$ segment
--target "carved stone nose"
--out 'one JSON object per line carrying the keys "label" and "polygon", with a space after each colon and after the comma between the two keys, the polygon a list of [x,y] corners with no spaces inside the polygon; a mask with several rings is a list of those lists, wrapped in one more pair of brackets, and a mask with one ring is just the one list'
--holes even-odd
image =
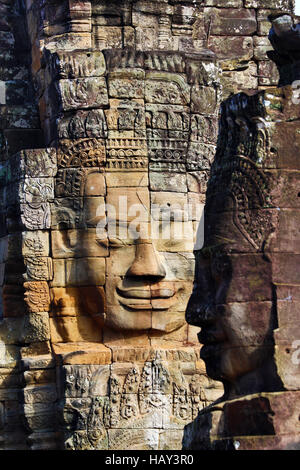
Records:
{"label": "carved stone nose", "polygon": [[133,277],[148,277],[163,278],[167,275],[165,269],[159,260],[153,246],[151,242],[146,243],[142,242],[136,245],[136,253],[134,261],[128,271],[126,275]]}

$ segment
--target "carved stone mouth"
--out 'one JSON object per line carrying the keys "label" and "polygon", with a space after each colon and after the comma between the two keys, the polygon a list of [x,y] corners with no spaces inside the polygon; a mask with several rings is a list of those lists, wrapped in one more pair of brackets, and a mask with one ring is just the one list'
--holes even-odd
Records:
{"label": "carved stone mouth", "polygon": [[137,310],[167,310],[175,303],[176,299],[175,295],[176,291],[172,288],[159,288],[155,289],[148,287],[150,288],[133,288],[125,289],[117,287],[116,289],[118,296],[119,302],[123,305],[132,309]]}
{"label": "carved stone mouth", "polygon": [[117,291],[119,295],[119,296],[132,299],[150,299],[155,298],[159,299],[160,298],[162,299],[174,297],[175,293],[174,289],[170,288],[145,289],[144,287],[143,289],[135,288],[125,289],[117,287]]}
{"label": "carved stone mouth", "polygon": [[222,343],[223,343],[226,338],[224,333],[222,330],[218,329],[215,328],[211,329],[202,328],[198,335],[197,334],[200,343],[204,345],[216,345]]}

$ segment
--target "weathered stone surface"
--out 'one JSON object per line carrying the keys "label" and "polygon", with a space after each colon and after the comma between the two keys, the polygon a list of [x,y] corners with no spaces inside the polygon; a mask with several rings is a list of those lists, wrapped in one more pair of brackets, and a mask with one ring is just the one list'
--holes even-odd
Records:
{"label": "weathered stone surface", "polygon": [[71,79],[85,77],[100,77],[105,74],[106,67],[103,52],[56,52],[51,58],[52,63],[51,64],[53,78]]}
{"label": "weathered stone surface", "polygon": [[196,112],[202,114],[208,115],[211,114],[215,114],[217,111],[218,95],[217,91],[213,87],[193,86],[191,93],[191,108],[192,112]]}
{"label": "weathered stone surface", "polygon": [[51,280],[53,277],[52,258],[48,257],[41,257],[35,258],[31,256],[24,257],[24,263],[26,267],[26,274],[24,274],[24,279],[27,281],[40,281],[38,280],[44,281]]}
{"label": "weathered stone surface", "polygon": [[23,318],[3,318],[0,325],[0,329],[1,341],[3,346],[4,352],[5,350],[5,346],[7,345],[11,345],[18,344],[21,331],[23,324]]}
{"label": "weathered stone surface", "polygon": [[24,403],[28,404],[45,403],[53,403],[57,400],[56,386],[54,383],[53,385],[31,386],[27,386],[24,390]]}
{"label": "weathered stone surface", "polygon": [[26,343],[30,343],[46,341],[50,339],[49,319],[49,315],[46,311],[45,313],[30,313],[24,317],[24,322],[22,330],[22,334],[20,340]]}
{"label": "weathered stone surface", "polygon": [[77,286],[104,285],[105,281],[105,258],[97,258],[87,257],[85,258],[57,259],[53,261],[54,276],[51,285],[54,287]]}
{"label": "weathered stone surface", "polygon": [[101,342],[102,336],[101,330],[95,329],[95,325],[94,320],[89,317],[82,316],[77,318],[71,317],[50,318],[51,341],[55,343],[66,342],[71,342],[71,343],[84,341],[91,342]]}
{"label": "weathered stone surface", "polygon": [[35,385],[40,384],[55,383],[56,379],[55,370],[53,369],[44,369],[39,370],[29,370],[24,372],[24,378],[26,382],[27,385]]}
{"label": "weathered stone surface", "polygon": [[272,47],[268,38],[256,36],[254,38],[254,58],[257,60],[266,60],[268,57],[266,52],[272,50]]}
{"label": "weathered stone surface", "polygon": [[55,428],[55,423],[56,419],[55,412],[55,405],[52,403],[37,403],[31,404],[24,404],[24,414],[26,422],[26,427],[31,431],[53,431]]}
{"label": "weathered stone surface", "polygon": [[230,9],[228,8],[224,9],[210,8],[205,8],[205,17],[210,19],[210,33],[215,36],[219,35],[230,36],[249,36],[256,32],[257,26],[255,11],[253,10],[239,10],[234,8]]}
{"label": "weathered stone surface", "polygon": [[278,84],[279,76],[276,65],[273,62],[269,61],[260,61],[258,66],[259,84],[260,85],[274,85]]}
{"label": "weathered stone surface", "polygon": [[269,33],[270,27],[270,23],[268,19],[268,15],[270,15],[273,11],[269,9],[268,10],[259,8],[258,11],[257,15],[258,29],[258,35],[261,36],[267,36]]}
{"label": "weathered stone surface", "polygon": [[209,38],[208,48],[217,54],[219,59],[229,59],[238,58],[247,61],[251,59],[253,55],[253,41],[252,37],[228,37],[225,42],[223,36],[213,36]]}
{"label": "weathered stone surface", "polygon": [[62,111],[66,111],[74,109],[84,109],[92,107],[98,108],[105,107],[108,103],[108,98],[105,78],[87,77],[85,78],[79,78],[71,80],[67,79],[63,79],[58,82],[57,87],[58,94],[61,98]]}
{"label": "weathered stone surface", "polygon": [[106,365],[104,366],[91,365],[87,366],[83,365],[71,365],[67,366],[63,366],[62,375],[63,373],[62,384],[65,388],[62,396],[66,396],[68,398],[72,398],[106,396],[108,393],[108,381],[110,373],[110,367]]}
{"label": "weathered stone surface", "polygon": [[178,191],[182,193],[187,192],[186,179],[186,174],[184,173],[150,171],[150,189],[153,191],[173,191],[177,192]]}
{"label": "weathered stone surface", "polygon": [[[139,79],[135,78],[135,74],[131,74],[132,76],[124,77],[124,73],[122,74],[111,74],[111,77],[108,82],[109,94],[110,98],[117,98],[121,99],[132,98],[144,98],[145,92],[145,84],[143,79],[143,74]],[[141,75],[141,72],[137,72],[137,76]]]}
{"label": "weathered stone surface", "polygon": [[245,7],[248,8],[268,8],[288,10],[290,9],[290,4],[289,0],[281,0],[277,1],[275,0],[246,0],[245,3]]}
{"label": "weathered stone surface", "polygon": [[91,364],[96,365],[111,364],[111,349],[110,349],[102,344],[96,343],[83,342],[79,343],[78,342],[74,343],[71,342],[67,343],[53,343],[53,351],[58,363],[69,365],[75,364],[78,365],[89,365]]}
{"label": "weathered stone surface", "polygon": [[236,92],[240,92],[241,90],[245,92],[249,91],[254,90],[258,87],[258,80],[257,75],[258,73],[257,68],[257,64],[253,61],[248,63],[246,70],[242,71],[229,71],[231,72],[224,71],[222,77],[223,94],[225,98],[231,95],[233,89]]}
{"label": "weathered stone surface", "polygon": [[226,8],[240,8],[244,5],[243,4],[242,0],[206,0],[205,6],[212,6]]}
{"label": "weathered stone surface", "polygon": [[33,281],[35,282],[25,282],[24,285],[25,290],[24,299],[28,312],[32,313],[43,312],[49,311],[50,307],[50,303],[49,288],[47,282],[43,281],[37,281],[39,282]]}
{"label": "weathered stone surface", "polygon": [[50,289],[52,311],[50,312],[51,316],[58,317],[86,315],[96,315],[105,312],[106,295],[102,286],[82,287],[73,287],[63,288],[59,287]]}
{"label": "weathered stone surface", "polygon": [[108,240],[104,239],[101,245],[99,243],[96,228],[88,228],[90,229],[80,230],[72,229],[65,231],[52,231],[51,235],[52,253],[54,259],[59,258],[83,258],[87,256],[94,257],[105,257],[109,255],[108,248]]}

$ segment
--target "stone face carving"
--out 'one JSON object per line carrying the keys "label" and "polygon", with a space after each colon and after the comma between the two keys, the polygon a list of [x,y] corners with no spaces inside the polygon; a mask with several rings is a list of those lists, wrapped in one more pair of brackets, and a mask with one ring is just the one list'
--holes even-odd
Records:
{"label": "stone face carving", "polygon": [[[291,397],[285,390],[294,390],[293,404],[297,407],[299,396],[299,363],[291,356],[287,359],[298,336],[297,328],[291,333],[288,319],[283,317],[281,312],[286,308],[293,310],[291,320],[294,329],[298,316],[297,303],[299,274],[288,260],[290,256],[297,257],[298,248],[293,235],[287,235],[287,229],[298,222],[298,194],[294,180],[288,178],[289,172],[299,171],[299,163],[293,160],[294,148],[290,147],[291,154],[275,137],[279,129],[285,130],[287,139],[297,144],[294,127],[287,122],[289,107],[293,105],[291,87],[285,87],[281,93],[274,89],[249,97],[242,94],[234,96],[222,104],[221,125],[218,146],[209,181],[205,209],[205,244],[196,257],[196,276],[193,293],[188,306],[186,315],[188,323],[202,327],[198,339],[203,345],[201,352],[209,376],[223,382],[225,391],[222,402],[200,414],[193,424],[186,429],[185,448],[234,448],[234,436],[263,436],[273,434],[274,438],[257,440],[255,444],[246,443],[247,439],[238,438],[240,448],[292,448],[299,445],[299,436],[293,427],[294,413],[285,414],[286,406]],[[232,418],[238,408],[241,413],[258,413],[264,408],[261,425],[257,429],[254,425],[243,426]],[[293,297],[283,297],[281,293],[282,284],[287,290],[293,281]],[[274,415],[272,431],[267,429],[268,414]],[[288,236],[289,244],[283,246],[279,240]],[[282,107],[278,113],[274,106],[274,102],[280,102]],[[285,424],[285,438],[281,436],[283,420]],[[289,194],[289,201],[284,197]],[[286,367],[281,366],[283,360]]]}
{"label": "stone face carving", "polygon": [[[112,66],[114,57],[119,54],[123,61],[117,62],[118,72],[107,70],[109,83],[118,76],[118,90],[122,90],[122,83],[134,79],[139,91],[139,98],[115,99],[115,88],[110,86],[109,93],[113,92],[109,102],[109,107],[102,116],[108,138],[99,139],[61,140],[58,152],[58,172],[55,180],[56,212],[57,225],[52,238],[52,251],[55,258],[53,288],[67,288],[77,286],[106,286],[106,311],[97,312],[103,316],[105,337],[113,329],[117,335],[123,330],[141,331],[152,330],[170,333],[184,326],[184,310],[189,292],[190,280],[182,273],[178,280],[163,253],[176,251],[191,253],[193,249],[193,227],[188,208],[188,197],[181,213],[184,233],[170,240],[167,231],[175,232],[180,223],[173,222],[174,215],[166,191],[187,193],[187,174],[192,147],[189,136],[191,122],[190,109],[190,87],[195,79],[189,72],[192,63],[201,65],[206,59],[202,55],[178,59],[178,55],[172,60],[172,54],[159,53],[158,58],[166,60],[165,71],[155,71],[156,63],[150,63],[151,73],[140,68],[149,61],[150,55],[132,51],[105,51],[106,63]],[[165,196],[165,215],[159,215],[154,223],[150,194]],[[187,70],[188,76],[174,72],[176,61],[180,64],[180,70]],[[198,155],[193,153],[194,170],[203,170],[202,166],[197,165]],[[197,80],[204,87],[208,78],[201,78],[198,72]],[[137,215],[140,225],[137,233],[133,222]],[[165,229],[163,221],[171,219],[171,227]],[[195,135],[194,142],[203,140],[201,135]],[[213,148],[214,135],[208,138]],[[70,211],[67,197],[72,199]],[[78,53],[77,60],[81,60],[82,53]],[[150,192],[147,186],[150,176]],[[132,64],[140,69],[129,68]],[[74,52],[71,61],[77,58]]]}
{"label": "stone face carving", "polygon": [[268,57],[277,65],[280,75],[279,86],[291,84],[295,81],[299,80],[300,76],[300,24],[294,24],[293,19],[289,11],[281,11],[279,12],[271,13],[268,18],[272,25],[269,35],[269,39],[274,49],[274,50],[268,52]]}
{"label": "stone face carving", "polygon": [[[55,127],[55,146],[45,150],[28,150],[21,152],[5,166],[2,178],[5,183],[6,200],[11,204],[9,234],[3,248],[3,278],[11,282],[13,268],[18,274],[17,285],[4,285],[4,317],[25,315],[19,338],[25,345],[21,353],[27,367],[53,367],[52,358],[57,362],[57,373],[54,379],[59,390],[57,397],[54,383],[26,383],[22,411],[33,447],[41,448],[41,431],[50,431],[45,446],[78,449],[156,448],[167,446],[169,429],[176,431],[179,448],[184,425],[194,418],[199,410],[221,394],[220,386],[207,380],[196,348],[193,329],[186,325],[184,312],[192,286],[196,225],[201,216],[202,201],[188,189],[188,175],[191,170],[200,177],[202,170],[210,167],[205,146],[214,147],[216,136],[213,129],[218,97],[217,65],[207,53],[192,55],[160,52],[109,51],[89,55],[82,51],[45,53],[46,113],[52,123],[49,132]],[[208,89],[216,103],[210,105],[211,119],[203,120],[201,111],[191,114],[191,89],[196,86]],[[56,419],[47,419],[56,406]],[[52,432],[59,428],[61,432],[55,439]],[[16,251],[18,261],[11,259]]]}

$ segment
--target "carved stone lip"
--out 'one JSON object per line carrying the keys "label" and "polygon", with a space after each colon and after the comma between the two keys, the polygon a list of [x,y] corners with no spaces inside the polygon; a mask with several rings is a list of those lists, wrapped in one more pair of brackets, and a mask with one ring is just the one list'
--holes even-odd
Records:
{"label": "carved stone lip", "polygon": [[176,292],[173,287],[167,288],[166,287],[160,288],[148,288],[144,286],[141,288],[136,287],[124,289],[119,287],[116,288],[117,296],[120,303],[121,304],[126,307],[135,310],[167,310],[175,304],[176,300]]}
{"label": "carved stone lip", "polygon": [[130,299],[153,299],[151,298],[160,299],[167,299],[172,297],[176,294],[173,288],[150,288],[150,285],[148,289],[135,287],[133,288],[123,288],[117,287],[117,292],[120,297],[124,297]]}
{"label": "carved stone lip", "polygon": [[167,310],[173,306],[176,300],[172,298],[168,299],[162,298],[156,299],[151,302],[151,299],[123,298],[119,297],[119,302],[123,305],[132,309],[137,310]]}
{"label": "carved stone lip", "polygon": [[197,334],[200,343],[204,345],[211,345],[223,343],[225,341],[226,337],[223,331],[214,327],[215,328],[202,328],[198,335]]}

